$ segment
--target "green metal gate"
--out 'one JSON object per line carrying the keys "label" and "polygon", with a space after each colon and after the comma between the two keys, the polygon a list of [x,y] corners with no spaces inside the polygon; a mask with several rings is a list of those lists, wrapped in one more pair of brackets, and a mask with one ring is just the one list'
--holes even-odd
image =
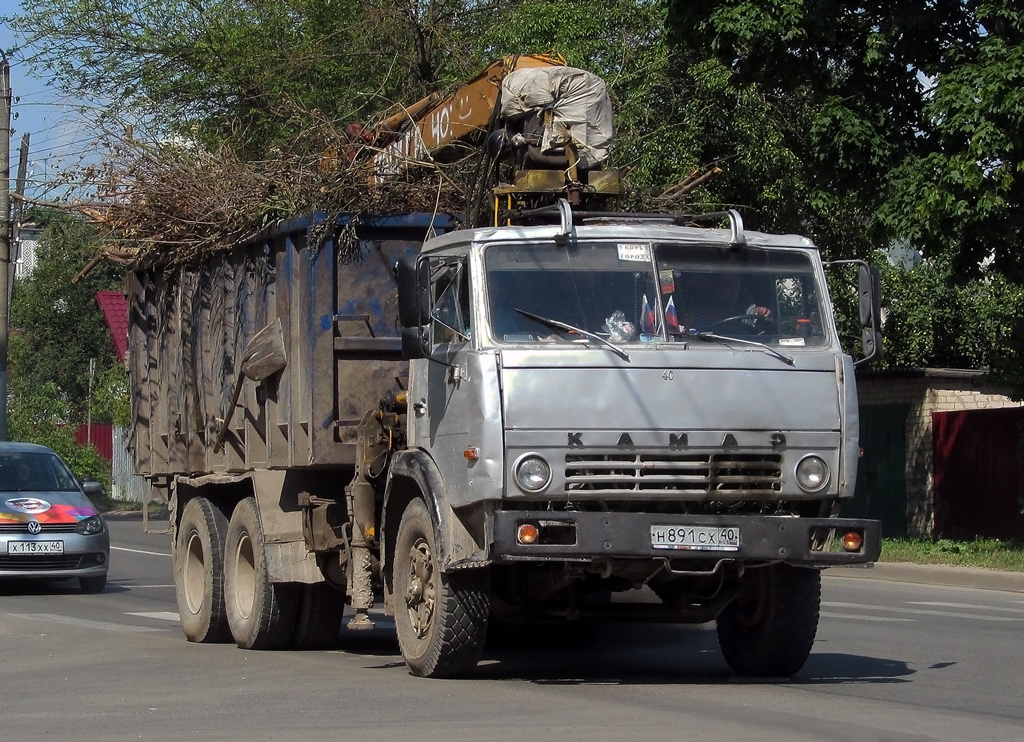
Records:
{"label": "green metal gate", "polygon": [[905,426],[909,404],[860,406],[860,444],[863,454],[859,462],[857,483],[854,500],[843,505],[842,516],[881,520],[883,537],[901,537],[906,535],[907,527],[906,444]]}

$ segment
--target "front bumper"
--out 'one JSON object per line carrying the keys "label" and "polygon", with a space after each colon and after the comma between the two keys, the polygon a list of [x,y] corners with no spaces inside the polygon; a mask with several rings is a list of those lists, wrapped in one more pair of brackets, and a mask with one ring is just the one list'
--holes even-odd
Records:
{"label": "front bumper", "polygon": [[[72,533],[58,533],[31,535],[24,533],[7,533],[0,535],[0,580],[21,579],[54,580],[98,576],[108,573],[109,563],[109,533],[105,531],[99,534],[87,535]],[[10,554],[8,543],[27,541],[63,541],[63,554]]]}
{"label": "front bumper", "polygon": [[[729,560],[740,562],[780,562],[808,566],[827,566],[877,562],[881,548],[881,521],[855,519],[736,515],[684,515],[651,513],[516,511],[499,511],[494,514],[494,535],[492,556],[495,561],[595,561],[605,559]],[[651,543],[651,526],[681,526],[735,528],[740,532],[739,545],[733,550],[687,550],[656,548]],[[857,531],[863,539],[860,549],[852,553],[833,546],[824,551],[813,548],[813,543],[833,528],[838,537],[850,531]],[[537,524],[558,535],[558,543],[519,543],[516,530],[523,523]]]}

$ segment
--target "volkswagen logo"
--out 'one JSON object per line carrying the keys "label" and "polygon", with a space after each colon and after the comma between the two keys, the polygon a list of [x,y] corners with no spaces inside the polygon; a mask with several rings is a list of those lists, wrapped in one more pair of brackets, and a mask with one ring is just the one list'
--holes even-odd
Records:
{"label": "volkswagen logo", "polygon": [[34,534],[39,534],[41,531],[41,524],[37,521],[33,520],[28,522],[28,529],[29,533]]}

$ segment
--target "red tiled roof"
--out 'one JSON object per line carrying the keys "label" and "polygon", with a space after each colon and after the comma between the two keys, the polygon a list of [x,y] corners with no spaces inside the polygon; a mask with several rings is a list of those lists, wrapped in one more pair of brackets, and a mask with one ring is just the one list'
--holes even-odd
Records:
{"label": "red tiled roof", "polygon": [[123,361],[127,351],[128,339],[128,307],[126,297],[119,292],[111,291],[101,291],[96,294],[97,302],[103,312],[114,341],[119,361]]}

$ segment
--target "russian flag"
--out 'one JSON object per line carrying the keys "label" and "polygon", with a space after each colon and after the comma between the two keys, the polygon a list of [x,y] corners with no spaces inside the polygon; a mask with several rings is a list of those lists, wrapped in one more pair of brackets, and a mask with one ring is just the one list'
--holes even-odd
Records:
{"label": "russian flag", "polygon": [[642,324],[644,334],[653,334],[657,332],[658,328],[658,324],[656,312],[650,303],[646,294],[643,297]]}
{"label": "russian flag", "polygon": [[671,334],[680,334],[680,327],[677,312],[674,303],[674,297],[670,297],[665,309],[665,318],[667,331]]}

